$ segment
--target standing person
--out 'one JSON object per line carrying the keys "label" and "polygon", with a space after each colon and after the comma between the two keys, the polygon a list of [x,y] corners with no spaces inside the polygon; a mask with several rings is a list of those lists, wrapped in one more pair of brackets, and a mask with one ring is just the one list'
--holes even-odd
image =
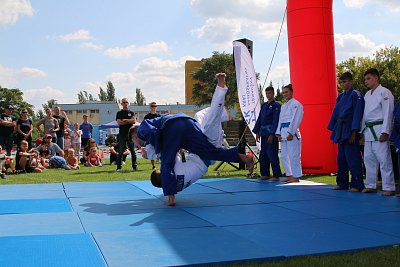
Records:
{"label": "standing person", "polygon": [[[348,190],[350,192],[361,192],[364,188],[361,151],[359,142],[360,138],[361,121],[363,115],[365,102],[363,97],[360,92],[352,87],[353,83],[353,75],[349,72],[344,72],[339,78],[339,82],[343,90],[343,92],[337,97],[335,106],[329,123],[328,128],[332,133],[330,138],[333,142],[338,144],[338,149],[337,162],[338,168],[336,180],[337,186],[333,189],[338,190]],[[351,174],[351,181],[349,185],[349,169]]]}
{"label": "standing person", "polygon": [[116,113],[116,120],[119,126],[119,134],[118,143],[119,145],[117,161],[117,167],[116,171],[120,171],[122,167],[122,158],[127,146],[131,152],[132,168],[135,171],[137,171],[137,164],[136,159],[135,148],[133,144],[128,139],[128,133],[131,126],[136,123],[136,120],[134,112],[128,109],[129,105],[129,102],[127,98],[121,98],[122,109]]}
{"label": "standing person", "polygon": [[[46,117],[40,120],[36,125],[36,127],[39,132],[42,136],[46,134],[47,136],[47,134],[51,135],[52,139],[52,142],[57,143],[57,137],[56,132],[60,129],[59,126],[57,119],[53,118],[52,114],[52,110],[50,108],[46,108],[45,113],[46,111]],[[43,125],[44,129],[42,130],[40,126]]]}
{"label": "standing person", "polygon": [[85,114],[83,116],[83,123],[79,126],[79,130],[83,131],[82,132],[81,139],[81,143],[82,147],[86,147],[89,139],[92,138],[93,126],[89,121],[88,123],[88,116],[89,115]]}
{"label": "standing person", "polygon": [[64,150],[64,140],[65,128],[65,124],[69,125],[69,123],[70,123],[66,113],[63,110],[62,114],[64,115],[61,115],[61,108],[58,106],[57,105],[54,109],[54,113],[53,118],[57,119],[59,125],[59,129],[56,133],[57,138],[56,142],[59,147]]}
{"label": "standing person", "polygon": [[[277,128],[278,124],[281,105],[275,101],[274,94],[274,89],[271,85],[265,89],[266,96],[268,101],[264,103],[261,107],[259,115],[252,132],[256,134],[256,141],[259,142],[261,141],[261,149],[259,157],[261,177],[260,180],[267,180],[278,181],[282,175],[279,162],[278,151],[278,141],[275,135]],[[271,178],[270,171],[270,166],[272,167],[273,175]]]}
{"label": "standing person", "polygon": [[70,135],[72,147],[74,149],[75,155],[78,159],[79,161],[80,159],[81,141],[82,132],[83,131],[79,130],[79,126],[78,123],[74,123],[74,127],[73,131],[70,132]]}
{"label": "standing person", "polygon": [[300,102],[293,98],[293,89],[291,84],[290,84],[283,87],[282,93],[286,101],[281,107],[278,126],[276,133],[279,142],[281,142],[281,161],[287,177],[283,182],[299,182],[300,177],[302,176],[301,157],[301,137],[299,129],[304,113],[302,104]]}
{"label": "standing person", "polygon": [[365,95],[365,107],[362,122],[362,132],[364,136],[364,162],[366,169],[366,180],[364,193],[375,192],[377,187],[378,169],[380,167],[382,182],[383,196],[394,196],[395,186],[393,168],[390,151],[389,136],[391,132],[394,107],[394,98],[391,92],[380,84],[380,75],[377,69],[371,68],[364,73],[364,81],[366,86],[370,89]]}
{"label": "standing person", "polygon": [[12,105],[9,105],[5,107],[4,113],[1,114],[0,119],[0,146],[2,146],[6,151],[8,157],[9,155],[10,157],[13,144],[13,136],[14,130],[16,126],[16,119],[14,115],[12,115],[13,107]]}
{"label": "standing person", "polygon": [[32,120],[28,117],[28,113],[27,109],[22,109],[20,114],[20,118],[18,119],[16,124],[17,126],[16,133],[17,131],[16,144],[19,149],[20,146],[20,142],[25,139],[28,143],[28,149],[32,149],[32,138],[33,124]]}
{"label": "standing person", "polygon": [[[400,171],[400,102],[398,102],[395,106],[394,113],[393,118],[394,116],[393,130],[390,137],[390,142],[391,140],[394,144],[397,155],[397,164]],[[400,181],[399,183],[399,192],[400,190]],[[400,196],[400,194],[396,195],[399,196]]]}
{"label": "standing person", "polygon": [[[158,113],[157,112],[157,106],[156,102],[151,102],[150,105],[150,112],[146,115],[145,115],[144,119],[152,119],[162,116]],[[155,164],[156,160],[152,159],[151,158],[152,170],[154,171],[156,169]]]}

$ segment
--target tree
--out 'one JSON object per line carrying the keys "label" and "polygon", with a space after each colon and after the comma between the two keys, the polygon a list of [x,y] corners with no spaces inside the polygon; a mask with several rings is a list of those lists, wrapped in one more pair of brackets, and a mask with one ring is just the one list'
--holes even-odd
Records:
{"label": "tree", "polygon": [[34,106],[28,103],[23,100],[23,93],[20,89],[16,88],[8,89],[9,88],[4,88],[0,86],[0,108],[4,109],[6,106],[11,105],[14,107],[13,114],[18,117],[20,113],[21,109],[25,108],[27,109],[30,116],[34,116],[34,112],[33,110]]}
{"label": "tree", "polygon": [[48,108],[53,109],[53,107],[54,107],[58,104],[57,101],[58,100],[52,99],[48,100],[47,103],[43,104],[42,103],[42,107],[43,109],[38,111],[36,114],[36,118],[39,119],[40,119],[44,118],[46,114],[45,111]]}
{"label": "tree", "polygon": [[202,65],[197,70],[192,73],[192,79],[199,81],[194,84],[193,91],[193,95],[192,99],[195,104],[199,106],[205,104],[210,104],[212,97],[216,84],[216,79],[215,74],[221,72],[227,73],[226,84],[229,89],[226,95],[225,101],[226,107],[231,107],[235,106],[238,102],[238,98],[236,82],[236,77],[232,54],[221,53],[217,52],[213,52],[212,57],[203,60]]}
{"label": "tree", "polygon": [[134,105],[146,105],[146,100],[143,94],[142,93],[140,88],[136,88],[136,99],[134,103]]}
{"label": "tree", "polygon": [[337,75],[339,75],[346,71],[350,71],[353,75],[353,80],[354,87],[364,93],[369,89],[364,86],[364,72],[371,67],[378,69],[381,75],[380,82],[382,85],[390,89],[396,99],[400,100],[400,51],[398,47],[394,47],[386,47],[381,49],[374,54],[372,58],[366,57],[353,57],[338,64],[337,65]]}
{"label": "tree", "polygon": [[93,96],[93,95],[84,90],[85,91],[80,91],[78,94],[78,102],[79,104],[83,104],[87,102],[90,102],[97,101]]}
{"label": "tree", "polygon": [[115,89],[111,81],[108,81],[106,90],[102,90],[104,89],[101,87],[100,88],[100,93],[98,94],[100,102],[101,101],[111,101],[116,102],[115,91]]}

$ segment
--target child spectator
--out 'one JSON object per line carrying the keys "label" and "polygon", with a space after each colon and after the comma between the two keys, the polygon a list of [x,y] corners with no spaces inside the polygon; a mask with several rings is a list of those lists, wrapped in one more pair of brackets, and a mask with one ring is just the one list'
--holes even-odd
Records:
{"label": "child spectator", "polygon": [[81,140],[82,132],[83,131],[79,129],[79,125],[78,123],[74,123],[74,127],[73,131],[70,132],[72,147],[74,149],[75,155],[79,161],[80,158]]}
{"label": "child spectator", "polygon": [[38,153],[32,150],[28,151],[28,143],[26,140],[22,140],[16,154],[16,169],[21,171],[21,173],[33,173],[33,172],[37,173],[41,173],[42,171],[40,168],[33,165],[32,162],[34,158],[37,159],[38,155]]}
{"label": "child spectator", "polygon": [[[117,162],[118,153],[119,147],[118,143],[114,142],[110,144],[110,165],[115,165]],[[122,164],[125,164],[125,162],[128,154],[129,156],[130,152],[128,148],[126,148],[126,149],[123,153],[122,160]]]}
{"label": "child spectator", "polygon": [[82,164],[83,164],[87,163],[91,148],[94,147],[99,151],[99,149],[97,145],[95,140],[92,138],[90,138],[87,144],[84,148],[83,152],[83,156],[80,160]]}
{"label": "child spectator", "polygon": [[96,147],[91,147],[90,149],[90,153],[87,158],[87,164],[86,166],[92,167],[96,166],[101,167],[102,165],[100,158],[98,154],[98,151]]}
{"label": "child spectator", "polygon": [[68,154],[68,150],[72,147],[71,138],[71,132],[72,132],[68,125],[69,124],[65,124],[64,129],[64,154],[66,158]]}
{"label": "child spectator", "polygon": [[41,165],[46,169],[48,169],[50,166],[49,167],[50,150],[49,151],[47,143],[43,142],[41,145],[41,148],[39,152],[40,160]]}
{"label": "child spectator", "polygon": [[69,150],[68,148],[66,160],[67,164],[70,168],[75,170],[79,169],[79,162],[77,158],[74,156],[75,152],[73,148],[70,148]]}
{"label": "child spectator", "polygon": [[60,156],[51,156],[49,160],[50,169],[51,168],[64,168],[65,170],[69,170],[72,169],[68,166],[66,161],[64,157]]}
{"label": "child spectator", "polygon": [[9,156],[5,155],[3,150],[1,146],[0,147],[0,174],[2,179],[6,178],[7,170],[10,169],[11,169],[13,174],[17,174],[19,173],[15,170],[14,163],[14,158],[11,156]]}

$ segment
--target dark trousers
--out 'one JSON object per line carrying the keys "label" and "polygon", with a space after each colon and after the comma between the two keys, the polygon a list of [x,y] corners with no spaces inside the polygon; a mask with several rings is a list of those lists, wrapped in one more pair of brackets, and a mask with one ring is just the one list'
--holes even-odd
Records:
{"label": "dark trousers", "polygon": [[270,144],[267,143],[268,136],[264,137],[261,137],[261,149],[259,157],[260,166],[260,170],[261,176],[268,177],[270,176],[270,166],[272,167],[273,175],[274,177],[278,178],[282,176],[282,175],[279,162],[278,151],[278,141],[276,137],[274,137],[273,142]]}
{"label": "dark trousers", "polygon": [[[363,175],[362,163],[362,159],[360,149],[359,141],[360,140],[356,139],[354,144],[350,144],[346,141],[338,145],[338,153],[337,160],[338,170],[336,179],[337,185],[344,189],[347,188],[355,188],[361,190],[364,188]],[[349,170],[351,174],[351,181],[349,185]]]}
{"label": "dark trousers", "polygon": [[117,163],[117,167],[119,170],[122,166],[122,163],[123,153],[126,149],[128,145],[128,147],[131,153],[132,167],[135,171],[137,167],[137,160],[135,150],[135,148],[132,142],[128,142],[128,134],[119,134],[118,151]]}
{"label": "dark trousers", "polygon": [[217,148],[212,145],[207,139],[196,122],[188,118],[177,118],[167,122],[165,126],[161,131],[162,146],[161,149],[161,178],[164,195],[173,195],[177,193],[177,182],[174,173],[175,158],[178,150],[182,148],[187,150],[192,153],[197,154],[201,159],[218,160],[229,162],[241,162],[241,161],[238,155],[238,147],[229,149]]}

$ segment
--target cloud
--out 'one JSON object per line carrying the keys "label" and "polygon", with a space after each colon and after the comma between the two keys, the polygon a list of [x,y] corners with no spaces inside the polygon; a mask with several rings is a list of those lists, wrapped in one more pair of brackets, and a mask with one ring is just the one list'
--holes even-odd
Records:
{"label": "cloud", "polygon": [[104,46],[100,44],[96,44],[91,42],[87,42],[83,43],[79,46],[82,48],[87,48],[96,50],[100,50],[104,48]]}
{"label": "cloud", "polygon": [[59,103],[63,102],[64,103],[68,101],[72,101],[72,97],[70,100],[70,97],[65,95],[63,91],[54,88],[50,86],[45,86],[47,87],[36,89],[24,90],[23,93],[24,93],[23,97],[25,101],[35,106],[35,110],[37,111],[41,109],[42,108],[42,104],[47,103],[48,100],[52,99],[56,99]]}
{"label": "cloud", "polygon": [[94,38],[91,36],[89,31],[84,29],[80,29],[76,31],[68,34],[55,36],[55,40],[56,39],[67,42],[73,41],[84,40],[89,40]]}
{"label": "cloud", "polygon": [[154,42],[150,44],[140,46],[132,45],[125,47],[119,48],[121,47],[109,48],[104,51],[104,55],[114,58],[128,58],[134,55],[135,54],[141,54],[162,53],[166,53],[170,50],[169,49],[168,45],[163,41],[159,41],[161,42]]}
{"label": "cloud", "polygon": [[6,24],[12,25],[16,23],[19,18],[20,15],[33,16],[34,12],[34,9],[33,9],[29,0],[1,0],[0,3],[0,25],[8,25]]}
{"label": "cloud", "polygon": [[343,0],[343,2],[346,7],[353,8],[361,8],[367,5],[371,5],[375,6],[380,9],[383,10],[387,11],[389,13],[396,13],[400,12],[400,1],[396,0],[387,0],[383,1],[379,0]]}
{"label": "cloud", "polygon": [[273,1],[251,0],[240,0],[233,3],[228,0],[217,0],[213,1],[199,0],[192,0],[191,4],[191,8],[194,13],[207,19],[204,25],[190,31],[200,39],[205,39],[211,43],[225,45],[230,44],[233,40],[238,38],[239,34],[254,35],[264,38],[277,37],[285,9],[285,1],[271,0]]}
{"label": "cloud", "polygon": [[353,57],[362,57],[371,56],[378,50],[386,46],[382,44],[377,45],[372,41],[367,38],[362,34],[355,34],[349,33],[345,34],[335,33],[334,39],[335,39],[336,60],[339,62],[347,59]]}
{"label": "cloud", "polygon": [[48,74],[44,71],[36,68],[27,67],[17,68],[10,68],[0,65],[0,76],[1,86],[6,87],[17,87],[19,83],[20,80],[33,79],[37,78],[46,77],[47,75]]}

